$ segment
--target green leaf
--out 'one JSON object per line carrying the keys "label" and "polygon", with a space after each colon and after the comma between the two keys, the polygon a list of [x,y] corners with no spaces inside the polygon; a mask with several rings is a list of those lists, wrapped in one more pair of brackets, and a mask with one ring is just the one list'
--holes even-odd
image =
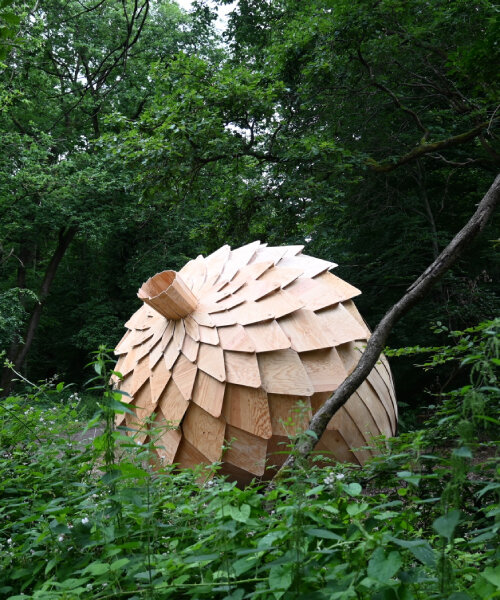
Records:
{"label": "green leaf", "polygon": [[85,573],[89,573],[93,575],[101,575],[110,571],[110,567],[108,563],[97,562],[93,562],[86,567],[83,572]]}
{"label": "green leaf", "polygon": [[268,580],[270,591],[272,591],[276,600],[282,597],[291,585],[293,580],[292,571],[292,565],[288,564],[284,565],[275,565],[271,568]]}
{"label": "green leaf", "polygon": [[453,510],[441,517],[440,517],[434,521],[432,525],[436,532],[443,537],[447,538],[449,542],[451,540],[456,527],[460,519],[460,511],[456,510]]}
{"label": "green leaf", "polygon": [[396,551],[391,551],[387,556],[383,549],[379,547],[374,552],[369,562],[367,572],[369,577],[381,583],[387,583],[398,571],[402,563],[402,561],[400,553]]}
{"label": "green leaf", "polygon": [[342,540],[342,537],[326,529],[322,528],[305,528],[305,533],[310,536],[319,538],[337,540]]}
{"label": "green leaf", "polygon": [[130,562],[130,559],[126,558],[120,558],[122,559],[118,559],[112,563],[111,562],[110,569],[112,571],[116,571],[122,568]]}
{"label": "green leaf", "polygon": [[480,575],[487,580],[487,581],[495,586],[500,590],[500,565],[495,567],[487,567]]}
{"label": "green leaf", "polygon": [[362,488],[360,484],[356,483],[350,483],[348,484],[344,484],[343,487],[344,491],[349,495],[353,497],[358,496],[362,493]]}

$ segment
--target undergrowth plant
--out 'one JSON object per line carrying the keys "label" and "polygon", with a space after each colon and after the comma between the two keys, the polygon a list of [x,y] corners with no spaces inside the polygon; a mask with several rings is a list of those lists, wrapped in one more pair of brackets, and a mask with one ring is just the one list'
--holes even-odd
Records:
{"label": "undergrowth plant", "polygon": [[[65,387],[33,388],[29,393],[6,398],[0,402],[0,598],[49,600],[104,599],[155,599],[288,600],[417,600],[421,599],[480,600],[500,598],[497,542],[500,510],[498,474],[495,449],[488,440],[497,424],[493,405],[499,399],[494,367],[498,358],[498,324],[489,324],[461,334],[470,340],[434,351],[429,363],[451,355],[470,371],[470,384],[442,398],[433,421],[425,429],[380,442],[380,455],[362,469],[350,465],[303,463],[286,473],[270,492],[261,481],[242,489],[217,475],[217,465],[192,471],[160,468],[153,458],[153,437],[141,444],[113,426],[114,412],[129,410],[125,399],[110,387],[109,355],[102,347],[93,362],[101,395],[99,414],[88,426],[100,425],[104,431],[91,443],[83,442],[77,407],[57,402]],[[469,403],[469,394],[484,394],[483,403]]]}

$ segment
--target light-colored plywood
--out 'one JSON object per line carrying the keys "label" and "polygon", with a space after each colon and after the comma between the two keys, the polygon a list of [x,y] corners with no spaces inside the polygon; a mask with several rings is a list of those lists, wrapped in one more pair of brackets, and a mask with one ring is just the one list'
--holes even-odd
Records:
{"label": "light-colored plywood", "polygon": [[252,282],[242,288],[237,292],[237,296],[242,300],[252,301],[256,301],[261,299],[273,292],[281,288],[280,283],[275,283],[268,281],[263,281],[259,279]]}
{"label": "light-colored plywood", "polygon": [[122,355],[128,352],[132,346],[132,330],[127,330],[121,339],[116,346],[114,351],[115,355]]}
{"label": "light-colored plywood", "polygon": [[372,455],[369,451],[363,448],[365,445],[365,438],[348,411],[342,406],[330,421],[327,427],[328,430],[335,430],[341,432],[349,448],[353,453],[360,465],[365,463]]}
{"label": "light-colored plywood", "polygon": [[172,339],[174,331],[175,325],[175,321],[171,320],[167,322],[167,325],[162,337],[161,342],[161,346],[163,350],[164,351]]}
{"label": "light-colored plywood", "polygon": [[315,313],[321,322],[321,326],[329,333],[332,340],[332,345],[336,346],[357,339],[364,339],[365,331],[342,305],[338,304],[333,307]]}
{"label": "light-colored plywood", "polygon": [[[288,450],[279,442],[288,442],[288,437],[306,429],[312,413],[316,413],[357,364],[370,333],[351,299],[360,291],[327,271],[335,264],[301,254],[303,246],[273,247],[255,242],[232,252],[227,245],[205,259],[201,256],[185,265],[179,274],[165,270],[144,283],[138,295],[157,308],[144,305],[127,322],[128,331],[117,347],[119,357],[117,366],[124,375],[124,381],[112,378],[113,383],[124,392],[136,392],[134,397],[123,396],[137,414],[117,417],[117,422],[138,426],[157,408],[158,420],[140,433],[140,440],[155,439],[155,431],[161,433],[156,454],[166,463],[176,460],[183,467],[222,460],[221,472],[242,485],[254,477],[269,478],[272,473],[264,464],[283,464]],[[393,434],[398,420],[391,372],[383,356],[371,374],[330,422],[318,449],[343,461],[364,463],[371,452],[363,448],[376,434]],[[306,404],[302,412],[294,411],[299,400]],[[221,459],[224,437],[230,447]]]}
{"label": "light-colored plywood", "polygon": [[131,396],[135,396],[137,392],[141,387],[148,379],[150,375],[149,360],[147,356],[138,362],[134,370],[130,392]]}
{"label": "light-colored plywood", "polygon": [[322,273],[338,265],[334,263],[315,258],[303,254],[291,257],[284,257],[279,263],[279,267],[284,267],[300,269],[304,272],[300,277],[306,277],[313,278]]}
{"label": "light-colored plywood", "polygon": [[194,363],[197,358],[199,346],[199,342],[193,340],[190,336],[186,335],[184,339],[182,350],[182,354],[190,361]]}
{"label": "light-colored plywood", "polygon": [[348,375],[341,360],[335,348],[329,348],[322,350],[318,350],[301,354],[300,357],[303,365],[316,392],[333,392],[344,380]]}
{"label": "light-colored plywood", "polygon": [[293,269],[279,266],[267,271],[257,280],[260,282],[264,282],[284,288],[289,285],[298,278],[302,274],[302,270],[298,269]]}
{"label": "light-colored plywood", "polygon": [[302,308],[305,305],[300,301],[285,291],[281,290],[266,297],[258,301],[258,303],[262,309],[269,312],[273,318],[278,319]]}
{"label": "light-colored plywood", "polygon": [[262,386],[268,393],[281,394],[301,395],[310,396],[314,393],[314,389],[298,355],[294,350],[289,349],[263,353],[258,355],[258,360],[260,373],[262,380]]}
{"label": "light-colored plywood", "polygon": [[196,404],[191,403],[190,407],[185,416],[182,425],[183,434],[188,442],[212,462],[218,461],[221,458],[226,424],[224,420],[215,418],[201,408]]}
{"label": "light-colored plywood", "polygon": [[199,341],[200,339],[199,325],[192,317],[188,316],[184,318],[184,325],[186,334],[190,336],[194,341]]}
{"label": "light-colored plywood", "polygon": [[368,340],[370,338],[371,334],[370,330],[361,316],[354,303],[351,299],[343,303],[344,307],[357,322],[362,328],[364,332],[364,339]]}
{"label": "light-colored plywood", "polygon": [[171,376],[171,372],[167,369],[163,360],[160,360],[155,366],[150,375],[151,397],[152,403],[156,406]]}
{"label": "light-colored plywood", "polygon": [[236,313],[233,311],[223,311],[219,312],[213,313],[210,316],[213,322],[216,327],[223,327],[233,325],[237,323]]}
{"label": "light-colored plywood", "polygon": [[206,326],[209,327],[214,327],[215,325],[214,321],[211,318],[209,314],[201,312],[196,310],[191,313],[191,317],[200,325]]}
{"label": "light-colored plywood", "polygon": [[182,437],[181,430],[164,428],[163,425],[164,421],[160,419],[160,422],[154,421],[154,428],[157,429],[156,435],[158,436],[156,440],[155,446],[158,452],[158,454],[164,465],[168,465],[172,464],[180,444]]}
{"label": "light-colored plywood", "polygon": [[206,267],[204,258],[200,255],[194,260],[188,262],[185,266],[180,269],[179,273],[188,286],[194,293],[203,286],[206,276]]}
{"label": "light-colored plywood", "polygon": [[221,347],[202,343],[200,343],[197,362],[198,368],[217,380],[222,382],[226,380],[226,375],[224,363],[224,354]]}
{"label": "light-colored plywood", "polygon": [[228,313],[235,317],[235,322],[244,326],[253,323],[257,323],[274,318],[274,311],[263,303],[267,300],[265,299],[258,302],[250,301],[246,301]]}
{"label": "light-colored plywood", "polygon": [[304,309],[300,309],[287,316],[280,319],[278,323],[291,342],[291,347],[298,352],[303,352],[332,347],[332,332],[325,328],[323,323],[314,312]]}
{"label": "light-colored plywood", "polygon": [[228,351],[224,351],[224,357],[227,381],[234,384],[257,388],[261,386],[261,379],[256,354],[252,353],[247,353]]}
{"label": "light-colored plywood", "polygon": [[238,324],[226,327],[222,327],[218,329],[218,335],[221,347],[226,350],[245,352],[255,352],[256,349],[254,344],[250,339],[246,332],[245,328]]}
{"label": "light-colored plywood", "polygon": [[197,366],[191,362],[183,355],[180,355],[172,371],[172,377],[183,397],[187,400],[191,399],[195,379],[197,371]]}
{"label": "light-colored plywood", "polygon": [[220,417],[224,400],[225,384],[219,381],[199,370],[196,377],[192,397],[192,401],[216,418]]}
{"label": "light-colored plywood", "polygon": [[184,320],[180,319],[175,322],[174,334],[173,335],[172,343],[177,350],[180,351],[183,345],[185,333]]}
{"label": "light-colored plywood", "polygon": [[210,460],[201,453],[184,438],[183,438],[180,443],[173,462],[181,468],[193,468],[199,465],[206,465],[210,464]]}
{"label": "light-colored plywood", "polygon": [[159,401],[158,406],[165,420],[173,426],[177,426],[181,421],[185,414],[189,405],[189,403],[183,396],[174,381],[171,378],[162,394]]}
{"label": "light-colored plywood", "polygon": [[353,452],[349,448],[349,446],[340,432],[336,430],[328,430],[325,431],[316,447],[317,451],[322,452],[322,450],[326,450],[332,453],[336,460],[343,463],[360,464]]}
{"label": "light-colored plywood", "polygon": [[203,326],[199,326],[200,341],[206,344],[217,345],[219,344],[219,337],[218,333],[217,328],[212,328]]}
{"label": "light-colored plywood", "polygon": [[261,323],[246,326],[244,331],[252,342],[257,352],[265,352],[290,348],[291,344],[290,340],[285,334],[275,320],[263,324]]}
{"label": "light-colored plywood", "polygon": [[166,348],[163,359],[165,363],[167,370],[171,370],[176,361],[179,356],[179,351],[172,339],[170,343]]}
{"label": "light-colored plywood", "polygon": [[226,426],[225,441],[228,448],[224,453],[223,458],[224,462],[231,464],[249,472],[257,476],[263,475],[265,470],[265,463],[267,448],[267,441],[259,437],[253,435],[241,429],[228,425]]}
{"label": "light-colored plywood", "polygon": [[256,262],[271,261],[276,264],[285,256],[287,249],[286,247],[260,247],[251,262]]}
{"label": "light-colored plywood", "polygon": [[222,414],[228,424],[265,439],[269,439],[272,434],[271,422],[267,398],[267,395],[263,389],[259,388],[251,388],[247,386],[241,386],[233,384],[227,384],[223,403]]}
{"label": "light-colored plywood", "polygon": [[307,429],[308,424],[312,417],[312,412],[310,402],[308,397],[292,396],[293,395],[268,394],[268,399],[273,435],[292,437]]}

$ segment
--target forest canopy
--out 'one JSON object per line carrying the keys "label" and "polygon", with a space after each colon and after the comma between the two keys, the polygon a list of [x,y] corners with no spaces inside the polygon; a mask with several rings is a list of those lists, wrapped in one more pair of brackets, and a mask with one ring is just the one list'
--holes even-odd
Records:
{"label": "forest canopy", "polygon": [[[338,274],[363,291],[357,303],[371,328],[468,220],[498,171],[498,46],[494,4],[488,1],[351,1],[243,0],[230,7],[224,32],[215,26],[215,7],[198,1],[188,13],[168,1],[80,3],[52,0],[39,4],[12,2],[1,9],[4,57],[0,69],[0,125],[3,150],[0,157],[0,345],[16,368],[36,381],[58,373],[72,382],[84,380],[83,366],[100,343],[112,347],[122,335],[122,324],[137,305],[136,290],[150,275],[228,243],[234,247],[256,239],[275,244],[306,244],[305,252],[339,263]],[[495,287],[497,230],[494,224],[467,251],[434,291],[398,325],[389,341],[392,347],[429,344],[431,324],[438,322],[460,330],[496,315]],[[403,401],[419,404],[428,381],[402,360],[395,368]],[[3,385],[7,386],[12,373],[5,371]]]}

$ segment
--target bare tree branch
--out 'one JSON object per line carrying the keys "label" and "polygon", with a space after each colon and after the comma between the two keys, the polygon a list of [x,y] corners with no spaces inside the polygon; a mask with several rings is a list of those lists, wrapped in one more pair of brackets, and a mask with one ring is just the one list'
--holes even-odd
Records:
{"label": "bare tree branch", "polygon": [[431,288],[452,265],[463,250],[483,229],[492,215],[500,197],[500,173],[479,204],[474,214],[463,228],[459,231],[448,245],[433,262],[408,289],[405,295],[387,312],[378,325],[369,340],[358,364],[355,369],[316,413],[309,424],[309,428],[318,438],[308,437],[299,443],[294,454],[289,456],[279,473],[284,469],[293,465],[297,455],[304,458],[308,456],[325,430],[329,421],[357,389],[369,374],[377,362],[390,332],[395,324],[407,311],[421,300]]}

